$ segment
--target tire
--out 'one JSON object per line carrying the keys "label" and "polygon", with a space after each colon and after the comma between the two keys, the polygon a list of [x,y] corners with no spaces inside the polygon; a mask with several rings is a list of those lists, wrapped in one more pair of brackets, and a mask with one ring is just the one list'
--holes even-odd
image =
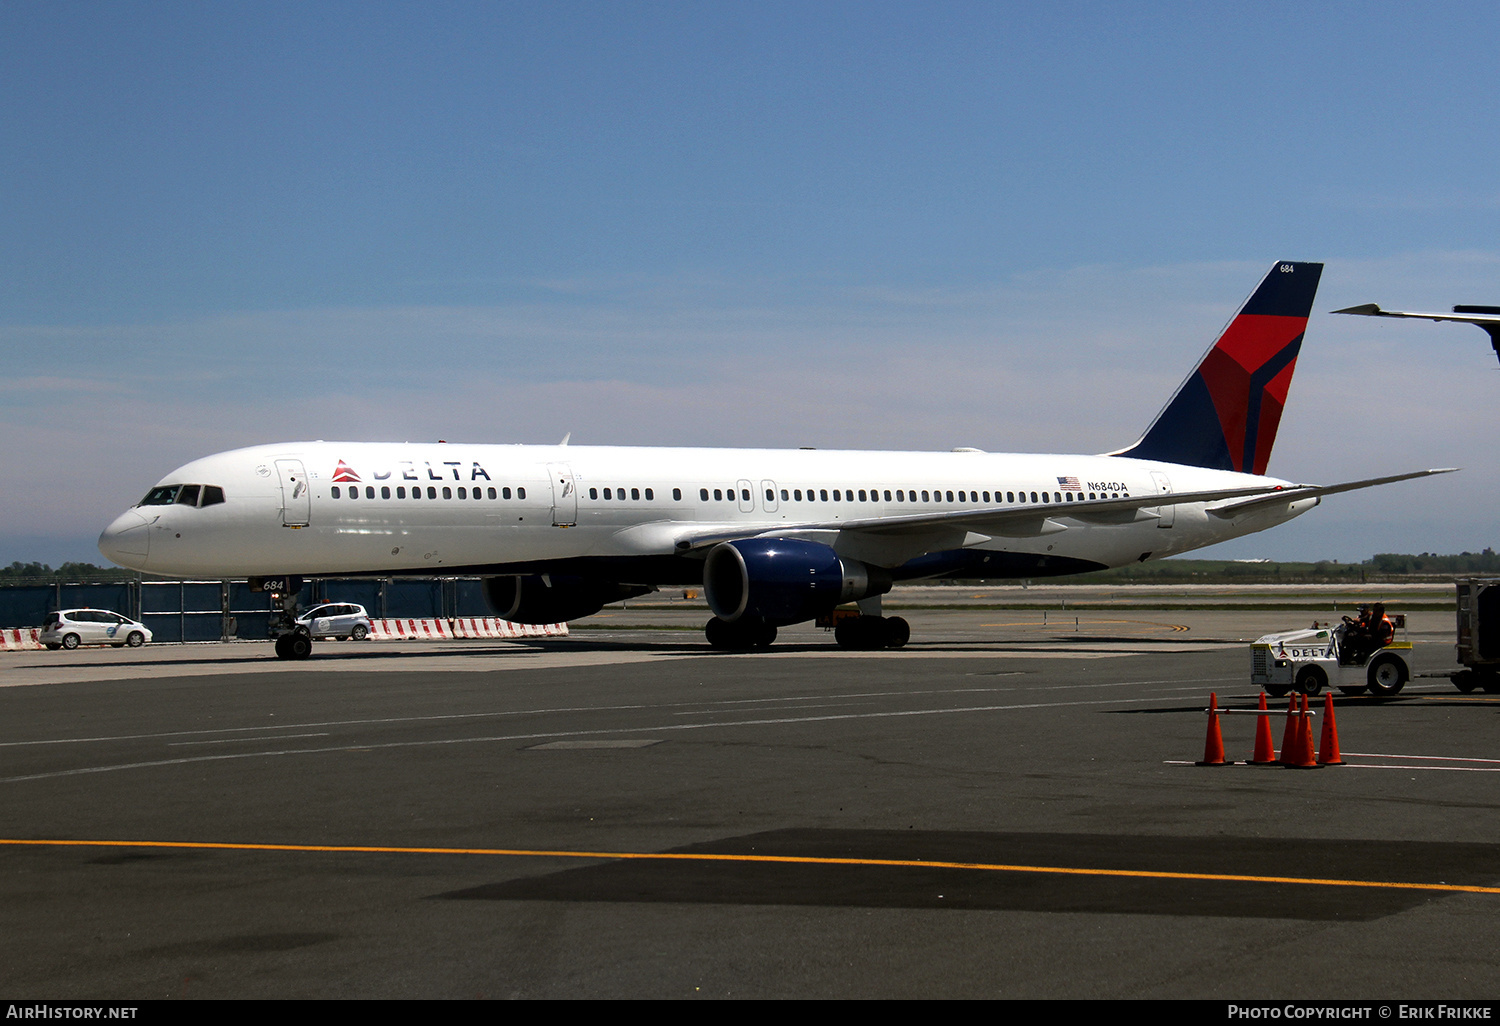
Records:
{"label": "tire", "polygon": [[715,617],[709,621],[705,627],[705,635],[711,647],[724,651],[741,651],[752,647],[755,641],[755,636],[742,621],[730,623]]}
{"label": "tire", "polygon": [[275,651],[278,658],[283,659],[288,659],[292,658],[287,647],[289,635],[280,635],[275,642]]}
{"label": "tire", "polygon": [[909,623],[903,617],[889,617],[883,621],[882,631],[884,646],[890,649],[901,649],[909,642],[911,632]]}
{"label": "tire", "polygon": [[1321,693],[1328,683],[1327,676],[1321,668],[1314,666],[1307,666],[1298,672],[1294,686],[1297,691],[1309,697],[1315,697]]}
{"label": "tire", "polygon": [[64,649],[70,650],[74,650],[78,648],[80,644],[80,636],[70,633],[63,637],[61,644]]}
{"label": "tire", "polygon": [[125,643],[128,647],[135,648],[143,646],[145,642],[144,634],[138,631],[133,631],[128,636]]}
{"label": "tire", "polygon": [[1462,693],[1468,694],[1476,690],[1480,684],[1478,676],[1472,669],[1465,669],[1454,674],[1451,679],[1457,689]]}
{"label": "tire", "polygon": [[368,628],[362,624],[356,624],[352,629],[350,637],[356,641],[362,641],[366,639],[369,633]]}
{"label": "tire", "polygon": [[1407,666],[1399,657],[1388,654],[1382,654],[1371,660],[1367,670],[1367,676],[1370,692],[1374,697],[1382,698],[1394,696],[1401,691],[1409,677]]}
{"label": "tire", "polygon": [[59,650],[62,647],[60,643],[48,643],[46,646],[47,649],[53,651]]}
{"label": "tire", "polygon": [[300,632],[288,636],[287,646],[288,658],[299,660],[304,660],[310,657],[312,649],[312,640],[310,636]]}
{"label": "tire", "polygon": [[1363,685],[1355,686],[1340,686],[1339,691],[1343,694],[1349,696],[1355,696],[1364,694],[1367,690],[1367,686]]}
{"label": "tire", "polygon": [[1274,698],[1281,698],[1286,696],[1291,690],[1291,685],[1276,685],[1266,684],[1263,688],[1268,695]]}
{"label": "tire", "polygon": [[1492,671],[1485,671],[1478,674],[1479,683],[1485,693],[1489,694],[1500,693],[1500,676]]}

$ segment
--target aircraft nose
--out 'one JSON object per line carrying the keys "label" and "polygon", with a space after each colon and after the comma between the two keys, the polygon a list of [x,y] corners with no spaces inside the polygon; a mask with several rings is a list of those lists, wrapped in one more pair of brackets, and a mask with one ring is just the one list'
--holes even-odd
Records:
{"label": "aircraft nose", "polygon": [[149,541],[148,520],[132,510],[121,514],[102,532],[98,542],[98,548],[105,557],[116,564],[134,569],[144,569],[149,553]]}

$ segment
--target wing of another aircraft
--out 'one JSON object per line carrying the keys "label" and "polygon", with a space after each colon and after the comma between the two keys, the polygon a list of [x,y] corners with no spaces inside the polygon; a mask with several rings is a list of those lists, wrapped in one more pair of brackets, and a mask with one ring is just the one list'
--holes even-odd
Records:
{"label": "wing of another aircraft", "polygon": [[1454,305],[1452,313],[1408,312],[1382,310],[1378,305],[1371,303],[1334,311],[1337,314],[1345,314],[1467,323],[1481,327],[1489,335],[1496,354],[1500,358],[1500,307],[1473,305]]}
{"label": "wing of another aircraft", "polygon": [[878,537],[924,534],[943,529],[963,530],[995,536],[1031,537],[1066,528],[1053,518],[1064,517],[1102,524],[1131,522],[1137,511],[1184,504],[1243,501],[1210,507],[1209,512],[1226,520],[1254,512],[1260,508],[1454,471],[1459,468],[1439,468],[1327,486],[1305,485],[1268,485],[1244,488],[1134,495],[1127,498],[980,508],[913,515],[782,524],[770,529],[750,530],[716,526],[703,530],[688,529],[676,535],[675,546],[679,553],[749,537],[777,537],[816,531],[856,532]]}

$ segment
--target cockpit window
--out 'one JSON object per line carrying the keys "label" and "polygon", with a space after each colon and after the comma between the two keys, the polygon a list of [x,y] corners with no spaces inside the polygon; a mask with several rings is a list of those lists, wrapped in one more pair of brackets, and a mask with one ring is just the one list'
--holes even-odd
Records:
{"label": "cockpit window", "polygon": [[181,488],[180,484],[153,488],[143,499],[139,505],[145,506],[152,505],[169,505],[175,501],[177,493]]}
{"label": "cockpit window", "polygon": [[190,506],[203,507],[226,502],[224,492],[221,486],[189,484],[161,486],[152,489],[138,504],[144,506],[179,504]]}

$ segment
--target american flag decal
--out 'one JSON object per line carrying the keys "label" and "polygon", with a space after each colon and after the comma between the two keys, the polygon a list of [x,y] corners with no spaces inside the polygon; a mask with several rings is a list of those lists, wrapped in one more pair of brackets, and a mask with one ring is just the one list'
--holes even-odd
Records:
{"label": "american flag decal", "polygon": [[1076,491],[1081,490],[1078,478],[1073,476],[1065,477],[1060,476],[1056,479],[1059,487],[1065,490],[1071,490]]}

